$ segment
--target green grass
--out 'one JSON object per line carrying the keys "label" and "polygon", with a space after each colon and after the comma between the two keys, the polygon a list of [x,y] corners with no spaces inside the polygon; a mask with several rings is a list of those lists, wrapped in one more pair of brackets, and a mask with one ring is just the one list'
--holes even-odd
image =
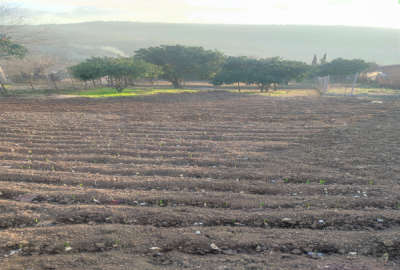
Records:
{"label": "green grass", "polygon": [[[399,94],[399,90],[383,88],[370,88],[356,87],[354,93],[356,95],[364,94],[381,95],[395,95]],[[328,93],[341,94],[350,94],[352,89],[350,87],[345,90],[344,86],[340,88],[333,88],[329,89]]]}
{"label": "green grass", "polygon": [[[254,89],[252,90],[242,90],[240,93],[244,94],[259,95],[265,96],[286,97],[309,96],[315,95],[316,91],[312,89],[296,89],[292,90],[286,89],[270,90],[266,92],[260,92],[260,90]],[[230,92],[235,93],[239,93],[237,90],[227,90]]]}
{"label": "green grass", "polygon": [[71,92],[70,91],[69,95],[75,95],[83,97],[94,98],[100,98],[119,97],[140,96],[144,96],[160,94],[172,94],[191,93],[195,93],[199,90],[176,89],[126,89],[119,93],[115,89],[109,88],[101,88],[99,89],[88,90]]}
{"label": "green grass", "polygon": [[70,94],[71,92],[71,90],[65,90],[45,89],[39,89],[35,90],[27,89],[24,89],[20,90],[9,90],[7,94],[9,96],[28,96],[35,97],[53,95],[63,95]]}
{"label": "green grass", "polygon": [[[119,94],[114,88],[96,88],[98,89],[76,90],[67,90],[63,89],[57,90],[52,89],[42,90],[33,90],[29,89],[9,91],[9,96],[36,96],[59,95],[68,95],[92,98],[102,98],[125,97],[146,96],[150,95],[165,94],[197,93],[201,90],[183,89],[153,89],[149,88],[133,89],[126,89]],[[293,97],[314,96],[318,95],[317,91],[312,89],[280,89],[262,93],[256,89],[243,89],[240,93],[241,94],[257,95],[279,97]],[[400,94],[400,90],[377,88],[355,88],[355,94],[374,95],[396,95]],[[343,95],[345,92],[345,87],[340,88],[333,88],[329,90],[329,93]],[[238,89],[227,89],[226,91],[233,93],[238,93]],[[346,92],[349,96],[351,89],[348,88]]]}
{"label": "green grass", "polygon": [[[317,91],[313,89],[285,89],[271,90],[267,92],[261,92],[258,90],[255,89],[251,90],[242,90],[241,93],[245,94],[260,95],[264,96],[285,97],[289,97],[310,96],[314,96],[319,95]],[[400,90],[391,89],[383,88],[372,88],[356,87],[354,93],[356,95],[398,95],[400,92]],[[337,87],[329,89],[328,93],[333,94],[345,95],[344,94],[350,95],[351,91],[351,87],[346,89],[343,87]],[[233,93],[238,93],[238,90],[227,90]]]}

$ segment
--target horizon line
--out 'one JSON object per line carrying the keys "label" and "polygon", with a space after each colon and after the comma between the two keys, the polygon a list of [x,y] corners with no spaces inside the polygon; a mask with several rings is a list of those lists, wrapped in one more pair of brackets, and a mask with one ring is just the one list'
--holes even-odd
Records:
{"label": "horizon line", "polygon": [[219,23],[196,23],[174,22],[158,22],[156,21],[152,22],[136,21],[132,21],[120,20],[122,21],[114,20],[94,20],[90,21],[75,22],[45,23],[40,23],[36,24],[32,23],[21,24],[18,26],[38,26],[61,25],[83,24],[88,23],[126,23],[149,24],[158,24],[181,25],[188,25],[205,26],[209,25],[211,26],[215,25],[222,26],[278,26],[292,26],[325,27],[338,27],[361,28],[383,29],[392,30],[400,30],[400,28],[395,27],[373,26],[351,25],[329,24],[273,24],[275,23],[267,24],[241,24]]}

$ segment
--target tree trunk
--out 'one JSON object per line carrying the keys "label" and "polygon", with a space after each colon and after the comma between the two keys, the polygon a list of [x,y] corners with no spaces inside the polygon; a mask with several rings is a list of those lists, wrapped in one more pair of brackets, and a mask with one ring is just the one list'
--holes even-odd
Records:
{"label": "tree trunk", "polygon": [[355,95],[354,94],[355,87],[358,80],[359,74],[360,73],[357,73],[354,78],[352,86],[351,96]]}
{"label": "tree trunk", "polygon": [[7,82],[7,77],[5,73],[4,72],[4,71],[0,65],[0,94],[3,95],[7,94],[8,91],[7,90],[5,85]]}
{"label": "tree trunk", "polygon": [[259,86],[261,94],[263,91],[264,93],[264,89],[265,85],[264,84],[260,84]]}
{"label": "tree trunk", "polygon": [[73,78],[70,78],[72,86],[72,88],[76,90],[77,88],[75,86]]}
{"label": "tree trunk", "polygon": [[32,80],[30,80],[29,83],[30,85],[32,90],[35,90]]}
{"label": "tree trunk", "polygon": [[174,88],[178,89],[182,89],[183,88],[180,80],[178,79],[174,79],[170,82],[172,82]]}
{"label": "tree trunk", "polygon": [[238,86],[238,91],[241,92],[240,83],[241,82],[237,82]]}
{"label": "tree trunk", "polygon": [[96,85],[95,80],[92,80],[93,87],[96,88]]}
{"label": "tree trunk", "polygon": [[1,80],[0,82],[0,87],[1,85],[0,90],[0,95],[6,95],[7,94],[7,90],[3,82]]}

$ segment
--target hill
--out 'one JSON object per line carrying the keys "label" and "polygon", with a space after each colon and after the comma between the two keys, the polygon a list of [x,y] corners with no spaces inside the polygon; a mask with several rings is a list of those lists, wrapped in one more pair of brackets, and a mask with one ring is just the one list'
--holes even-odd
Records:
{"label": "hill", "polygon": [[286,58],[311,62],[314,53],[321,57],[326,51],[329,59],[338,57],[351,58],[359,58],[387,65],[400,63],[400,29],[369,28],[336,26],[296,26],[270,25],[266,26],[246,25],[206,25],[184,24],[143,23],[127,22],[90,22],[88,23],[51,25],[39,26],[23,26],[21,32],[24,36],[40,31],[47,42],[41,45],[32,45],[31,49],[42,53],[61,56],[65,59],[76,61],[92,56],[109,55],[131,55],[139,48],[164,44],[178,44],[202,46],[208,49],[217,49],[229,55],[245,55],[257,57],[264,57],[281,56]]}

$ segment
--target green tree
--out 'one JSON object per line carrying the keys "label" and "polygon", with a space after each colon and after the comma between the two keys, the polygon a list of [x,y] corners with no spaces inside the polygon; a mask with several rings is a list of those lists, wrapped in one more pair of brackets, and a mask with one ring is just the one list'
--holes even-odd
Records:
{"label": "green tree", "polygon": [[208,80],[214,77],[220,68],[224,58],[222,54],[216,51],[206,50],[201,47],[190,47],[179,45],[171,46],[163,45],[158,47],[152,47],[136,51],[136,58],[141,59],[145,61],[162,67],[163,72],[162,77],[166,80],[172,83],[175,88],[182,88],[184,80]]}
{"label": "green tree", "polygon": [[360,59],[356,59],[350,60],[341,58],[337,58],[332,61],[325,64],[319,66],[315,73],[318,76],[331,76],[335,80],[339,80],[343,79],[347,76],[356,74],[364,71],[368,69],[373,64],[365,62],[365,61]]}
{"label": "green tree", "polygon": [[292,61],[284,60],[278,57],[265,59],[253,60],[250,66],[249,74],[250,74],[248,83],[253,83],[258,85],[261,92],[265,91],[270,89],[271,85],[277,86],[279,84],[288,84],[290,81],[295,80],[297,81],[303,79],[311,67],[305,63],[296,61]]}
{"label": "green tree", "polygon": [[249,80],[249,68],[252,62],[252,60],[248,58],[243,56],[244,57],[228,57],[223,64],[221,69],[214,77],[212,81],[213,85],[232,84],[237,83],[239,93],[241,90],[240,83],[247,83]]}
{"label": "green tree", "polygon": [[305,63],[296,61],[288,61],[277,57],[265,59],[253,59],[245,57],[228,57],[220,70],[216,75],[212,81],[212,83],[216,85],[237,83],[240,92],[240,82],[243,82],[247,84],[256,84],[262,92],[269,89],[272,85],[276,86],[278,84],[286,84],[293,80],[302,80],[310,69],[310,66]]}
{"label": "green tree", "polygon": [[9,38],[5,36],[1,36],[3,37],[0,37],[0,58],[11,57],[24,58],[28,51],[24,46],[14,42]]}
{"label": "green tree", "polygon": [[279,72],[280,58],[276,57],[276,58],[253,60],[250,66],[250,75],[248,79],[248,83],[257,84],[261,92],[268,91],[271,85],[279,80],[279,76],[280,76]]}
{"label": "green tree", "polygon": [[135,80],[143,78],[144,79],[154,80],[162,73],[159,67],[150,63],[148,63],[140,59],[131,57],[129,58],[117,58],[113,59],[108,63],[107,68],[105,74],[110,78],[111,82],[111,86],[115,88],[119,92],[120,92],[127,87],[135,84]]}
{"label": "green tree", "polygon": [[95,57],[69,68],[70,74],[75,78],[85,82],[92,81],[95,88],[96,86],[96,80],[101,80],[106,77],[109,86],[115,88],[118,92],[122,92],[129,84],[133,85],[135,79],[151,77],[154,78],[159,75],[159,69],[154,65],[139,59],[135,59],[132,57],[127,58]]}
{"label": "green tree", "polygon": [[142,61],[145,71],[143,76],[142,77],[150,81],[153,86],[154,82],[154,81],[162,77],[163,73],[163,71],[162,67],[149,63]]}
{"label": "green tree", "polygon": [[90,81],[94,82],[94,80],[98,79],[105,75],[105,68],[106,66],[104,62],[104,59],[98,58],[92,58],[87,60],[69,68],[69,71],[72,76],[73,77],[82,81],[86,82]]}
{"label": "green tree", "polygon": [[281,69],[282,67],[281,74],[281,78],[279,82],[280,83],[288,84],[291,81],[302,81],[311,70],[312,68],[304,62],[287,60],[283,60],[281,63]]}

